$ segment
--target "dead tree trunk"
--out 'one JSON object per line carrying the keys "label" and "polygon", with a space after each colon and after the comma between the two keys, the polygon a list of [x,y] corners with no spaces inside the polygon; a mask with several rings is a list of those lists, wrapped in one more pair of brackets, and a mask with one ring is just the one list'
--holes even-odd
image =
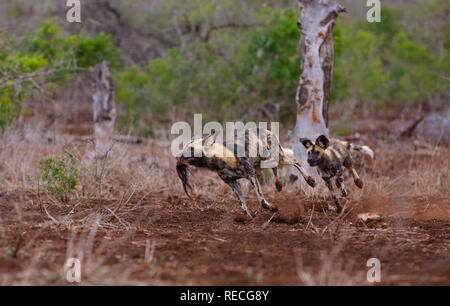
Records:
{"label": "dead tree trunk", "polygon": [[339,13],[345,12],[345,8],[336,3],[330,3],[326,0],[297,0],[300,7],[300,14],[297,24],[301,34],[300,43],[302,53],[302,57],[300,69],[300,80],[296,95],[297,111],[297,119],[295,128],[291,136],[291,141],[295,156],[304,168],[314,174],[306,161],[306,150],[300,142],[299,138],[308,138],[314,141],[318,136],[323,135],[329,136],[328,125],[328,107],[330,95],[334,51],[333,46],[333,28]]}
{"label": "dead tree trunk", "polygon": [[112,76],[110,72],[109,65],[107,62],[103,62],[94,69],[95,77],[95,92],[93,96],[93,108],[94,130],[95,149],[98,157],[105,156],[112,146],[113,141],[114,123],[116,116],[116,111],[114,99],[114,89]]}

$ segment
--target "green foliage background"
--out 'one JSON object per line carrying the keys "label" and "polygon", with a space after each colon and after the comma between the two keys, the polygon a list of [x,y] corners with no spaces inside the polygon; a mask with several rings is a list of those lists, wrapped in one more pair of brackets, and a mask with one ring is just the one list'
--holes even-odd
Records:
{"label": "green foliage background", "polygon": [[69,201],[70,193],[74,191],[78,184],[78,171],[75,165],[75,159],[73,153],[66,151],[57,156],[40,159],[38,167],[39,171],[38,175],[35,179],[28,177],[28,180],[36,184],[39,192],[43,190],[47,192],[59,200],[65,202]]}
{"label": "green foliage background", "polygon": [[[205,120],[256,120],[267,117],[293,124],[296,106],[294,100],[299,75],[300,51],[298,47],[299,33],[296,24],[298,12],[292,8],[290,1],[280,1],[278,6],[269,6],[257,1],[212,1],[200,0],[181,2],[173,0],[162,2],[154,6],[150,18],[153,27],[167,32],[174,20],[181,24],[188,24],[199,31],[187,44],[181,37],[180,42],[169,48],[159,57],[149,58],[147,64],[128,66],[122,60],[123,51],[115,45],[111,36],[103,33],[93,35],[83,31],[76,35],[69,35],[51,19],[43,21],[39,28],[29,31],[20,43],[4,32],[0,32],[0,80],[8,79],[0,88],[0,129],[12,124],[20,113],[22,103],[37,86],[27,81],[16,87],[15,78],[22,74],[61,69],[45,79],[45,87],[64,86],[74,72],[79,73],[102,60],[108,60],[112,65],[116,83],[116,96],[123,109],[119,122],[124,130],[145,133],[154,126],[170,124],[174,116],[191,118],[194,112],[203,112]],[[332,104],[351,99],[372,108],[384,108],[394,105],[411,105],[433,101],[447,102],[449,97],[450,55],[450,27],[448,20],[427,32],[420,26],[427,22],[433,25],[433,17],[449,11],[450,4],[444,0],[416,2],[406,11],[383,5],[381,23],[367,23],[364,18],[339,17],[334,32],[335,54],[332,89]],[[211,26],[228,22],[224,16],[250,25],[242,28],[226,28],[206,34]],[[146,17],[131,10],[140,5],[139,1],[123,13],[136,25],[146,24]]]}
{"label": "green foliage background", "polygon": [[[33,90],[50,89],[55,85],[63,87],[66,81],[71,80],[71,74],[75,72],[81,72],[103,60],[109,61],[114,68],[120,67],[120,51],[111,41],[110,36],[102,33],[90,38],[84,33],[77,35],[68,35],[64,34],[61,27],[55,24],[54,20],[49,19],[43,22],[41,26],[35,30],[27,32],[23,41],[19,45],[12,36],[7,36],[5,32],[0,32],[0,80],[4,80],[4,84],[0,84],[0,131],[9,125],[13,124],[21,112],[21,104]],[[33,76],[32,80],[26,76]]]}

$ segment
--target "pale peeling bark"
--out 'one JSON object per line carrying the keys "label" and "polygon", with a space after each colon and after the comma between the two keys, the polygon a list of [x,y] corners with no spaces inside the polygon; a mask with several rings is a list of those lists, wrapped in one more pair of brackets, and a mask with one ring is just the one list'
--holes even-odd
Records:
{"label": "pale peeling bark", "polygon": [[295,128],[291,136],[291,141],[295,156],[306,170],[314,175],[317,172],[312,170],[306,162],[306,150],[300,142],[299,138],[308,138],[314,141],[318,136],[323,135],[329,136],[328,125],[328,107],[330,96],[334,51],[333,46],[333,28],[339,13],[344,12],[345,8],[336,3],[325,0],[297,0],[300,7],[300,13],[297,25],[301,34],[300,43],[302,53],[302,57],[300,69],[301,74],[296,96],[297,108],[297,119]]}
{"label": "pale peeling bark", "polygon": [[114,123],[116,116],[116,111],[114,99],[114,89],[112,76],[110,72],[109,65],[107,62],[102,62],[99,66],[94,69],[95,79],[95,92],[93,96],[93,108],[94,130],[95,149],[98,156],[105,156],[111,148],[113,141]]}

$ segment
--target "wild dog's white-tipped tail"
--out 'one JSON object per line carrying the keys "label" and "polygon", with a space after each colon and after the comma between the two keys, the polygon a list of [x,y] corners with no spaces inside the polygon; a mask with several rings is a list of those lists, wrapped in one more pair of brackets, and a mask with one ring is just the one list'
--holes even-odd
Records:
{"label": "wild dog's white-tipped tail", "polygon": [[297,160],[294,156],[294,151],[290,148],[282,148],[282,152],[283,151],[285,156],[288,163],[289,164],[293,164],[298,162]]}
{"label": "wild dog's white-tipped tail", "polygon": [[350,149],[353,150],[362,152],[370,156],[372,160],[374,157],[374,151],[369,147],[365,145],[361,146],[353,144],[350,144]]}
{"label": "wild dog's white-tipped tail", "polygon": [[361,147],[361,151],[367,154],[373,159],[374,157],[374,151],[369,147],[364,145],[364,146]]}
{"label": "wild dog's white-tipped tail", "polygon": [[285,155],[291,158],[294,158],[294,153],[292,149],[288,148],[283,148],[283,153],[284,151]]}

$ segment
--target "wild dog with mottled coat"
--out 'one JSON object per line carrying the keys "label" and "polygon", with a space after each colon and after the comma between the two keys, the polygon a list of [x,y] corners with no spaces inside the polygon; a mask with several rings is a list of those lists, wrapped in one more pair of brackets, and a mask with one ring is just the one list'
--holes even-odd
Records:
{"label": "wild dog with mottled coat", "polygon": [[[177,163],[176,167],[177,173],[182,182],[184,190],[190,198],[187,188],[191,188],[188,179],[188,166],[192,166],[210,169],[218,174],[221,179],[231,187],[246,215],[252,216],[249,212],[242,193],[240,183],[237,181],[242,178],[248,179],[251,183],[263,208],[276,212],[278,208],[275,204],[271,204],[265,199],[257,178],[257,173],[261,168],[261,162],[269,160],[273,157],[262,152],[256,148],[262,148],[265,153],[272,152],[272,144],[278,146],[278,166],[272,169],[276,180],[275,184],[278,191],[281,191],[282,185],[278,177],[278,167],[286,165],[291,165],[295,167],[310,186],[314,187],[315,183],[314,179],[304,173],[300,165],[296,159],[286,155],[276,136],[267,130],[258,128],[253,128],[244,130],[244,137],[238,137],[233,140],[221,142],[216,142],[217,134],[211,134],[201,138],[193,139],[183,150],[181,156],[177,158]],[[194,157],[195,145],[200,146],[202,153],[200,157]],[[258,141],[250,141],[255,138]]]}
{"label": "wild dog with mottled coat", "polygon": [[335,186],[340,189],[342,196],[346,197],[348,194],[344,186],[343,167],[347,168],[350,172],[357,187],[362,188],[363,186],[363,182],[356,171],[353,167],[353,161],[350,154],[350,150],[360,151],[366,153],[372,158],[374,153],[368,146],[358,146],[347,141],[343,141],[336,139],[329,139],[325,136],[321,135],[313,142],[306,138],[301,138],[300,141],[307,150],[307,162],[312,167],[317,167],[319,174],[324,181],[330,191],[336,207],[336,212],[341,213],[342,209],[333,187],[332,179],[335,178]]}

